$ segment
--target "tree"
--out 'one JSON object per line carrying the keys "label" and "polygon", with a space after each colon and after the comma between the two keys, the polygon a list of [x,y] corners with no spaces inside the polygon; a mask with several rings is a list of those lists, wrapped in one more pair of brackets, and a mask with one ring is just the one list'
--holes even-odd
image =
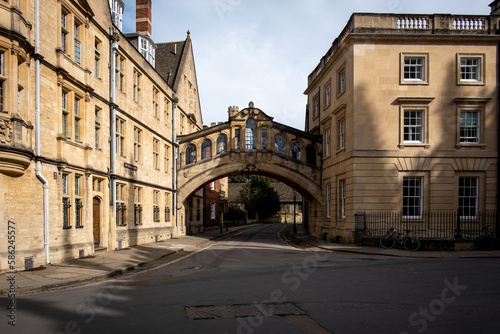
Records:
{"label": "tree", "polygon": [[270,179],[262,176],[252,176],[249,181],[244,185],[240,191],[240,198],[244,205],[246,210],[250,213],[257,213],[259,218],[262,219],[268,218],[280,211],[281,207],[279,194],[271,185]]}

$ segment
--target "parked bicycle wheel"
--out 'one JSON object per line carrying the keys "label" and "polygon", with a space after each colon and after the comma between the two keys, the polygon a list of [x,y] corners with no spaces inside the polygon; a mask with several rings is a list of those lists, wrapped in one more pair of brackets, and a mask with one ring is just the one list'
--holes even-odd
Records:
{"label": "parked bicycle wheel", "polygon": [[407,237],[404,241],[404,243],[403,244],[405,249],[409,251],[416,251],[419,249],[420,245],[420,241],[415,237]]}
{"label": "parked bicycle wheel", "polygon": [[484,250],[491,249],[493,245],[492,239],[486,236],[481,236],[477,238],[476,238],[474,242],[477,249],[480,250]]}
{"label": "parked bicycle wheel", "polygon": [[380,238],[380,243],[381,247],[388,249],[394,247],[394,246],[396,242],[393,237],[392,235],[385,235]]}

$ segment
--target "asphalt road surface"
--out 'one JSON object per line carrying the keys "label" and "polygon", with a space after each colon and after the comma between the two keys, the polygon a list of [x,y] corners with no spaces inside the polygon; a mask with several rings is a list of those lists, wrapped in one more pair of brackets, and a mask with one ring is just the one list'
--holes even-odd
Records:
{"label": "asphalt road surface", "polygon": [[281,241],[277,235],[284,225],[258,225],[226,240],[213,243],[204,249],[170,259],[158,267],[128,274],[96,284],[45,293],[17,297],[16,327],[8,325],[7,299],[1,299],[0,333],[211,333],[230,334],[273,333],[340,334],[363,333],[403,334],[408,333],[500,333],[500,260],[491,258],[461,259],[423,259],[361,255],[294,248]]}

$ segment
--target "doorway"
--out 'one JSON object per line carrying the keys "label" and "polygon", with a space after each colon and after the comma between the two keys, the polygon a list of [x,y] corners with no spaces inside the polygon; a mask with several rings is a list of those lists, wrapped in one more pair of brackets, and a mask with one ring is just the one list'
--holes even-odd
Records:
{"label": "doorway", "polygon": [[94,244],[96,248],[99,247],[100,243],[100,236],[101,232],[100,227],[100,215],[101,209],[100,211],[101,202],[99,198],[95,197],[93,199],[93,236]]}

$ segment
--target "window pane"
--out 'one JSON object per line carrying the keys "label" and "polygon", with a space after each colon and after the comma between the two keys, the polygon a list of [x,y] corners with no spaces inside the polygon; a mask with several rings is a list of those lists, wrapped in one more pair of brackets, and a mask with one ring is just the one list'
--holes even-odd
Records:
{"label": "window pane", "polygon": [[245,137],[245,149],[250,149],[248,150],[256,149],[256,124],[255,120],[251,119],[246,120]]}
{"label": "window pane", "polygon": [[412,57],[406,57],[404,60],[404,79],[407,80],[423,80],[425,79],[424,74],[424,58]]}
{"label": "window pane", "polygon": [[403,216],[406,218],[412,217],[413,218],[420,218],[422,213],[422,177],[404,177],[403,182]]}
{"label": "window pane", "polygon": [[479,143],[479,111],[462,111],[460,114],[460,142],[465,143]]}
{"label": "window pane", "polygon": [[478,204],[478,177],[460,177],[459,182],[459,210],[461,218],[474,218],[477,216]]}
{"label": "window pane", "polygon": [[404,142],[423,142],[423,111],[404,111]]}
{"label": "window pane", "polygon": [[462,58],[461,61],[461,80],[472,81],[480,81],[481,79],[480,69],[481,65],[481,59],[479,58]]}
{"label": "window pane", "polygon": [[275,137],[275,151],[276,153],[284,155],[285,153],[285,141],[283,137],[279,135]]}

